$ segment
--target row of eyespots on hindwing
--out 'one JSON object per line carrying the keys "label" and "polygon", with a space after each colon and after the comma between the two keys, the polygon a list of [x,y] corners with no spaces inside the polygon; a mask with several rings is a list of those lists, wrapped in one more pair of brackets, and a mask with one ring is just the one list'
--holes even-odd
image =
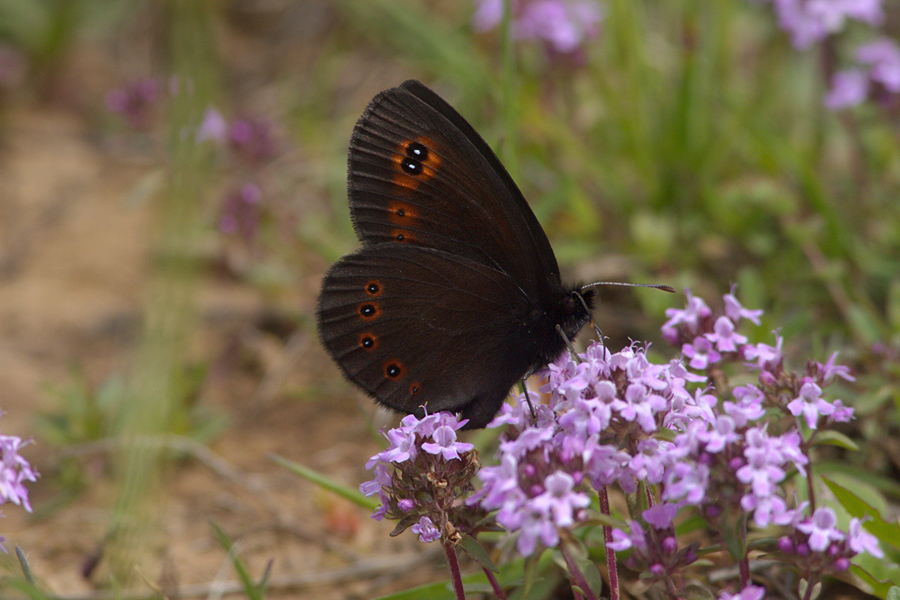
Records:
{"label": "row of eyespots on hindwing", "polygon": [[[381,316],[381,310],[378,303],[370,299],[358,305],[357,311],[361,319],[366,322],[373,322]],[[383,369],[385,377],[393,381],[398,381],[406,375],[405,365],[399,359],[389,359],[384,362]],[[359,347],[368,352],[376,350],[379,346],[379,337],[371,331],[366,331],[359,335]],[[365,293],[373,299],[383,294],[383,286],[379,281],[371,280],[364,287]],[[409,391],[411,395],[417,395],[421,390],[421,386],[417,381],[410,384]]]}

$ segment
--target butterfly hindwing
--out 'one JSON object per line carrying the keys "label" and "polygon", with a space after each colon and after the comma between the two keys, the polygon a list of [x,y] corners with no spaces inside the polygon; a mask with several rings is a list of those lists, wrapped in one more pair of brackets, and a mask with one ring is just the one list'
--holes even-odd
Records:
{"label": "butterfly hindwing", "polygon": [[512,342],[527,333],[520,330],[527,301],[514,280],[497,270],[468,259],[437,250],[390,244],[366,246],[336,262],[324,279],[318,312],[318,324],[323,343],[347,376],[383,404],[400,411],[413,412],[424,404],[429,412],[440,410],[463,411],[463,416],[482,420],[469,426],[483,427],[493,416],[511,386],[528,366],[514,356]]}

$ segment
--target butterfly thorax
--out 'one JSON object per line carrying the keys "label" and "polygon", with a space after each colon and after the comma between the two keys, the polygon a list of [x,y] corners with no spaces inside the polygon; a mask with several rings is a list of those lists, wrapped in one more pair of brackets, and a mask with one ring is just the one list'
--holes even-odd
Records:
{"label": "butterfly thorax", "polygon": [[[549,302],[536,303],[531,306],[528,314],[522,322],[523,344],[528,363],[528,372],[532,372],[555,360],[566,348],[565,339],[559,334],[558,326],[567,339],[571,340],[591,317],[589,311],[593,306],[593,290],[579,291],[577,285],[560,289]],[[514,349],[513,352],[522,352]]]}

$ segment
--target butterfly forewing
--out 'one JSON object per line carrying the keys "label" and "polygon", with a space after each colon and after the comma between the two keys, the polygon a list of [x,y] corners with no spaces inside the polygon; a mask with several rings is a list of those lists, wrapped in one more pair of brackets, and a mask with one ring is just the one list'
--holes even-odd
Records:
{"label": "butterfly forewing", "polygon": [[420,83],[411,81],[381,93],[372,101],[357,124],[351,142],[349,162],[349,187],[351,212],[358,234],[365,244],[389,243],[417,245],[446,251],[507,272],[528,294],[545,298],[559,287],[558,267],[548,240],[522,195],[487,144],[453,108]]}

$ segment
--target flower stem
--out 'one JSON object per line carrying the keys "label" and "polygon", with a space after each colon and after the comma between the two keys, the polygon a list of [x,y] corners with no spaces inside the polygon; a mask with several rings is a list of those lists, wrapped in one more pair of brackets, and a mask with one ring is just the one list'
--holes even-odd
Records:
{"label": "flower stem", "polygon": [[565,561],[573,582],[581,591],[579,594],[577,590],[573,590],[575,597],[588,598],[588,600],[598,600],[593,591],[589,585],[577,563],[572,556],[566,543],[560,543],[559,547],[562,555]]}
{"label": "flower stem", "polygon": [[443,546],[444,548],[448,567],[450,571],[451,577],[453,584],[454,590],[457,600],[465,600],[465,594],[455,548],[452,544],[446,543]]}
{"label": "flower stem", "polygon": [[[605,525],[603,528],[606,557],[609,581],[610,595],[610,600],[619,600],[619,592],[615,551],[609,546],[612,542],[612,527]],[[599,491],[599,498],[601,513],[610,517],[610,511],[607,487],[603,486]]]}
{"label": "flower stem", "polygon": [[500,600],[506,600],[505,593],[496,578],[493,572],[486,568],[482,567],[483,570],[493,590],[496,597]]}

